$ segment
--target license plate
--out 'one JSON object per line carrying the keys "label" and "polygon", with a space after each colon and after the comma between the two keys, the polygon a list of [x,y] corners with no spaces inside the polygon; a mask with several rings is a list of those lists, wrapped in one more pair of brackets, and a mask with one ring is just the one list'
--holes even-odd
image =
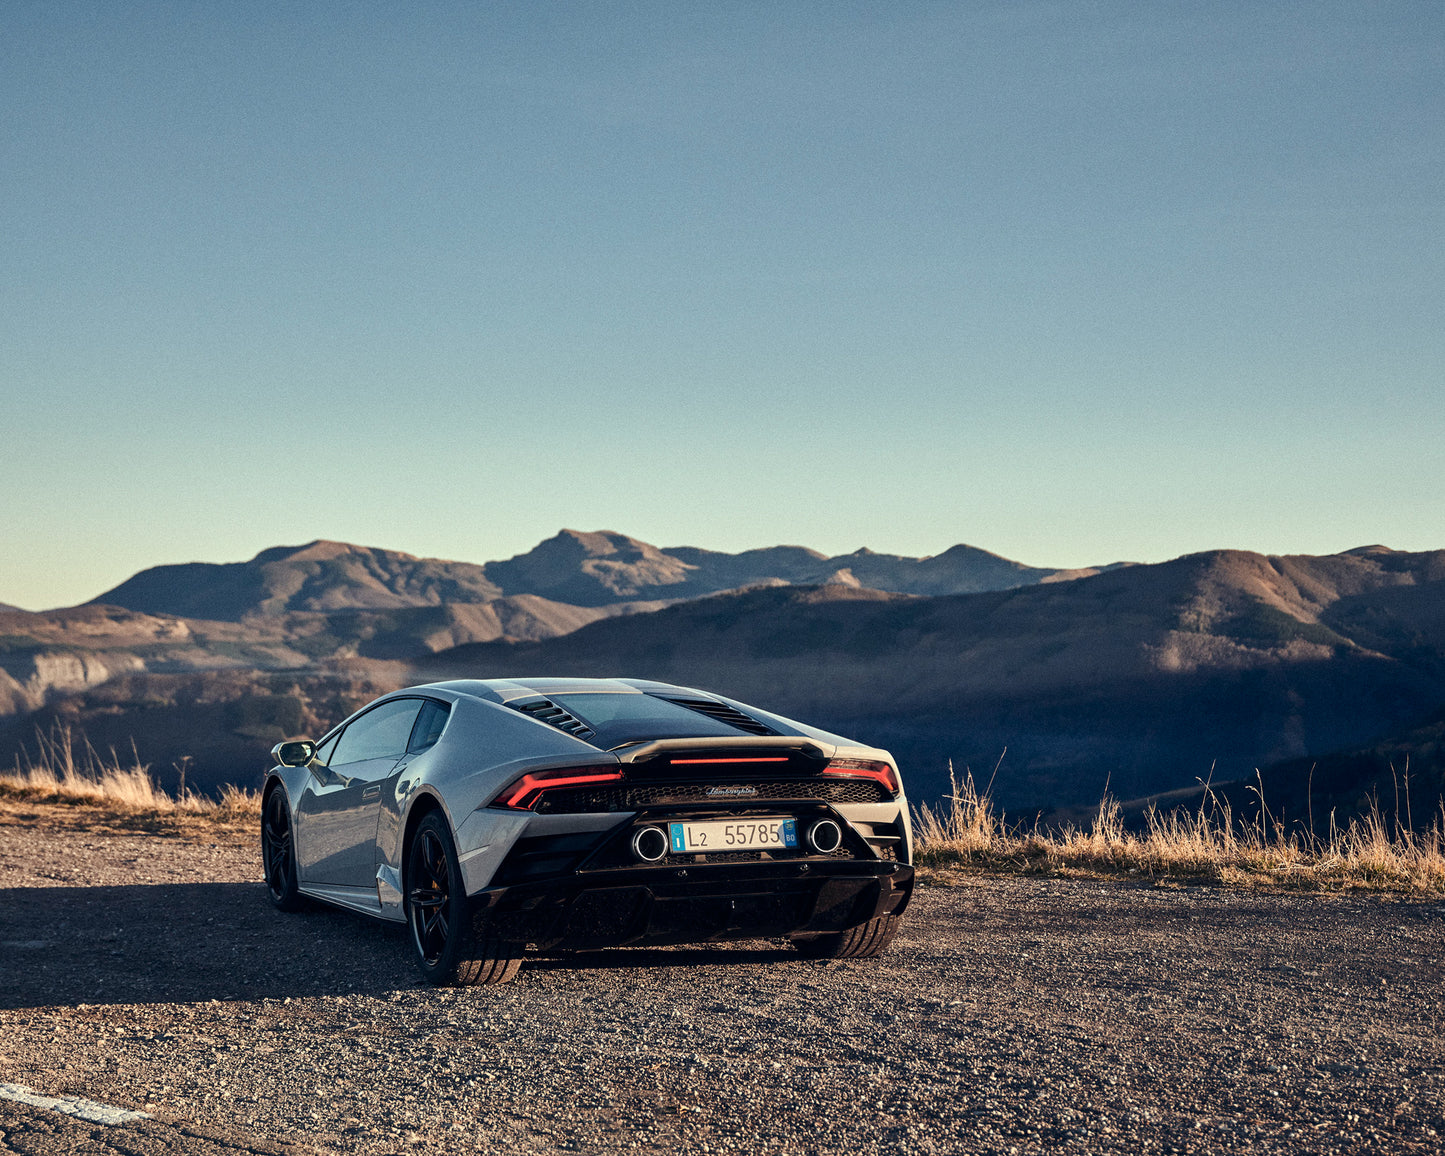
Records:
{"label": "license plate", "polygon": [[717,852],[759,849],[795,848],[799,845],[795,819],[755,819],[749,820],[701,822],[696,823],[676,822],[669,823],[669,840],[671,853]]}

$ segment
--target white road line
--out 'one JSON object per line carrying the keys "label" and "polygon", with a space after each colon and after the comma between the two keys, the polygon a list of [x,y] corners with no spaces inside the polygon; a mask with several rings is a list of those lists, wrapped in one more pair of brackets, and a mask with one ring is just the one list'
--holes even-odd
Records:
{"label": "white road line", "polygon": [[76,1097],[66,1097],[58,1098],[43,1096],[24,1086],[12,1084],[0,1084],[0,1097],[35,1107],[49,1109],[88,1121],[105,1125],[117,1125],[151,1117],[146,1113],[130,1111]]}

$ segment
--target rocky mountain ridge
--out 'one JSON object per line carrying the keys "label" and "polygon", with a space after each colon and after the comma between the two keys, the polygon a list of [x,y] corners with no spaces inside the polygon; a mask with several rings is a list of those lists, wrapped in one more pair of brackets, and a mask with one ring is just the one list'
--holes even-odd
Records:
{"label": "rocky mountain ridge", "polygon": [[476,641],[533,641],[569,632],[605,617],[656,610],[667,603],[619,603],[602,607],[575,607],[526,594],[478,603],[463,602],[382,610],[349,609],[330,613],[298,611],[228,621],[139,612],[101,603],[40,613],[0,611],[0,717],[39,708],[51,697],[92,688],[120,674],[173,674],[204,671],[274,671],[333,670],[367,661],[410,658]]}
{"label": "rocky mountain ridge", "polygon": [[[39,727],[74,721],[98,740],[122,746],[135,736],[146,759],[164,768],[181,754],[205,755],[215,780],[255,774],[268,743],[301,724],[319,728],[360,696],[432,677],[565,673],[654,677],[721,691],[890,747],[904,760],[925,799],[944,789],[947,765],[989,767],[1008,749],[995,790],[1011,808],[1095,802],[1106,781],[1124,798],[1177,789],[1209,775],[1249,775],[1256,766],[1370,744],[1415,725],[1445,704],[1445,552],[1401,553],[1374,545],[1319,558],[1214,550],[1160,564],[1114,567],[1071,579],[986,555],[971,581],[1013,581],[1011,588],[940,594],[985,552],[962,546],[930,561],[857,552],[832,558],[794,546],[730,554],[654,547],[620,535],[563,533],[508,562],[476,567],[331,542],[265,551],[248,564],[155,568],[116,588],[139,609],[97,604],[44,613],[0,612],[0,763]],[[915,587],[912,591],[875,589],[859,576]],[[165,611],[179,605],[218,616],[206,619]],[[685,597],[723,582],[735,588]],[[626,600],[641,592],[676,597]]]}
{"label": "rocky mountain ridge", "polygon": [[653,611],[667,604],[739,587],[833,583],[925,594],[1011,587],[1090,573],[1030,567],[963,544],[928,559],[881,554],[865,549],[834,558],[800,546],[777,546],[731,554],[692,547],[664,549],[613,531],[561,531],[520,556],[483,564],[423,558],[397,551],[326,540],[268,548],[246,562],[166,564],[145,569],[82,606],[39,613],[0,607],[0,716],[37,709],[52,695],[84,691],[120,674],[247,669],[294,670],[361,659],[408,659],[471,642],[532,641],[563,635],[602,618]]}
{"label": "rocky mountain ridge", "polygon": [[594,624],[566,636],[529,644],[475,644],[416,663],[417,677],[462,673],[485,678],[531,671],[600,676],[644,668],[648,677],[707,687],[880,743],[932,768],[932,787],[942,790],[945,762],[990,767],[1005,747],[1010,752],[996,787],[1011,807],[1097,799],[1106,780],[1126,798],[1170,789],[1217,770],[1222,778],[1247,774],[1257,765],[1356,744],[1409,723],[1445,702],[1445,551],[1409,555],[1374,547],[1326,557],[1274,556],[1220,550],[1062,583],[978,594],[919,597],[846,587],[758,589],[676,604],[651,615]]}
{"label": "rocky mountain ridge", "polygon": [[956,545],[938,556],[914,558],[862,550],[833,558],[799,546],[778,546],[732,554],[689,547],[663,549],[619,533],[563,530],[525,553],[506,560],[478,564],[417,557],[397,551],[319,540],[302,546],[269,548],[245,563],[163,565],[144,570],[91,601],[92,605],[114,605],[135,611],[223,621],[244,621],[297,612],[377,611],[459,604],[484,604],[501,598],[528,595],[578,607],[593,608],[631,602],[686,599],[751,585],[817,585],[831,580],[903,593],[931,595],[996,590],[1078,577],[1114,567],[1067,570],[1030,567],[967,545]]}
{"label": "rocky mountain ridge", "polygon": [[0,609],[0,716],[36,709],[52,694],[83,691],[119,674],[220,669],[294,670],[361,659],[406,659],[473,642],[536,641],[569,633],[602,618],[648,612],[674,602],[741,587],[830,583],[924,594],[994,589],[1061,580],[1087,573],[1026,566],[963,544],[934,557],[912,558],[863,550],[833,558],[805,547],[777,546],[731,554],[685,546],[666,550],[615,532],[562,531],[520,556],[483,564],[423,558],[397,551],[326,540],[268,548],[246,562],[169,564],[148,568],[80,607],[41,612]]}

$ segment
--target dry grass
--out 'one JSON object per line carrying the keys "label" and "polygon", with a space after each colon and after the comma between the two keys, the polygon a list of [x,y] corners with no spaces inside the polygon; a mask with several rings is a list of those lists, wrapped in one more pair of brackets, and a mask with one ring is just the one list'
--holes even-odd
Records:
{"label": "dry grass", "polygon": [[259,819],[260,794],[228,785],[217,800],[183,788],[174,796],[158,787],[132,747],[129,761],[110,749],[105,755],[95,750],[83,733],[77,734],[68,726],[56,723],[48,734],[37,731],[37,755],[23,750],[11,772],[0,772],[0,805],[11,820],[26,821],[26,805],[48,805],[48,809],[71,812],[59,818],[63,826],[104,826],[179,834],[205,830],[250,831]]}
{"label": "dry grass", "polygon": [[1424,833],[1385,821],[1377,806],[1366,816],[1338,826],[1331,815],[1327,836],[1287,829],[1273,819],[1261,795],[1258,818],[1248,823],[1233,814],[1228,804],[1207,790],[1198,810],[1146,811],[1143,831],[1128,830],[1117,802],[1106,794],[1087,829],[1068,826],[1055,831],[1011,825],[993,803],[987,788],[979,792],[970,773],[960,785],[949,769],[953,788],[946,808],[936,812],[925,805],[915,816],[916,862],[940,882],[955,871],[1142,877],[1162,882],[1175,879],[1247,886],[1283,886],[1318,889],[1367,889],[1430,893],[1445,892],[1445,804]]}
{"label": "dry grass", "polygon": [[[1333,889],[1357,888],[1427,893],[1445,892],[1445,800],[1430,827],[1422,832],[1385,820],[1378,808],[1339,827],[1331,816],[1327,836],[1316,836],[1275,822],[1261,796],[1258,818],[1247,823],[1208,790],[1198,810],[1146,811],[1142,832],[1126,828],[1118,802],[1106,794],[1089,826],[1047,830],[1010,823],[993,802],[988,786],[979,791],[970,773],[959,783],[950,770],[952,789],[945,809],[922,808],[915,814],[916,862],[930,881],[943,882],[957,872],[1142,878],[1238,885]],[[217,800],[183,789],[175,796],[159,788],[133,748],[128,762],[112,749],[103,755],[68,726],[57,724],[49,734],[37,733],[37,756],[24,751],[10,772],[0,772],[0,822],[48,822],[67,827],[111,828],[177,835],[251,837],[259,820],[260,794],[228,785]]]}

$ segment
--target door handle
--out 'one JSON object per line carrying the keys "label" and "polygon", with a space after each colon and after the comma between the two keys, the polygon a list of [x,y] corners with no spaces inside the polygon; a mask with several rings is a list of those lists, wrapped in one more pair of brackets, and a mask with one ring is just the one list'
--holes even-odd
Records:
{"label": "door handle", "polygon": [[362,801],[368,801],[379,797],[382,789],[378,783],[364,788],[361,795]]}

